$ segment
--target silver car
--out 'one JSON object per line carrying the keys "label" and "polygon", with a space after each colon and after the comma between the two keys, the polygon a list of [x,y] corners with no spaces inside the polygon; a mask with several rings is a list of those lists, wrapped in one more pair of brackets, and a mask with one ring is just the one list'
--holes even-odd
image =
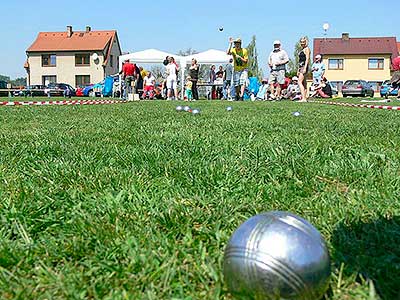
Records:
{"label": "silver car", "polygon": [[372,87],[364,80],[347,80],[342,87],[342,93],[343,97],[352,96],[357,96],[364,97],[368,96],[373,97],[374,95],[374,91]]}

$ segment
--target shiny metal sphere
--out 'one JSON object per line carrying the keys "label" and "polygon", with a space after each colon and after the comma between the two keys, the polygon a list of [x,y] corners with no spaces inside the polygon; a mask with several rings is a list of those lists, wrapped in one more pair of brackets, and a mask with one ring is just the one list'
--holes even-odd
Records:
{"label": "shiny metal sphere", "polygon": [[194,115],[200,114],[200,109],[193,109],[192,112],[193,116]]}
{"label": "shiny metal sphere", "polygon": [[180,111],[179,112],[183,110],[183,107],[181,106],[177,106],[176,109],[176,111]]}
{"label": "shiny metal sphere", "polygon": [[230,106],[229,106],[225,109],[228,111],[232,111],[234,109]]}
{"label": "shiny metal sphere", "polygon": [[188,106],[184,106],[183,109],[185,112],[190,112],[188,111],[192,109]]}
{"label": "shiny metal sphere", "polygon": [[253,216],[245,222],[234,232],[227,245],[224,258],[224,276],[229,290],[237,299],[300,300],[319,300],[327,290],[331,273],[329,253],[323,238],[316,228],[305,220],[293,214],[286,212],[274,211]]}

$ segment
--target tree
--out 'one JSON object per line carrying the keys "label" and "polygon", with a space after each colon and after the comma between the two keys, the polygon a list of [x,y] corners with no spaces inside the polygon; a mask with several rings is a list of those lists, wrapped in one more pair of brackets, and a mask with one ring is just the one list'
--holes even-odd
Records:
{"label": "tree", "polygon": [[253,36],[251,41],[247,47],[248,55],[248,60],[249,58],[248,64],[249,76],[252,77],[252,76],[256,77],[260,80],[262,79],[263,73],[262,69],[260,67],[259,69],[258,60],[258,55],[256,47],[256,36]]}
{"label": "tree", "polygon": [[10,77],[4,75],[0,75],[0,81],[4,81],[8,83],[10,82]]}

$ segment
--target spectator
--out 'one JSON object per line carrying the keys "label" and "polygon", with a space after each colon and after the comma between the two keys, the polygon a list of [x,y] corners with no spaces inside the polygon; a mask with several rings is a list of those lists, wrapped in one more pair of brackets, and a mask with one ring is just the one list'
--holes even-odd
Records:
{"label": "spectator", "polygon": [[[289,58],[285,50],[281,49],[281,41],[277,40],[273,42],[274,50],[270,53],[268,61],[269,67],[271,68],[269,82],[270,83],[271,99],[275,99],[280,100],[281,98],[281,87],[285,82],[286,65],[289,61]],[[275,90],[274,83],[277,83],[276,88],[276,92]]]}
{"label": "spectator", "polygon": [[179,67],[175,61],[176,60],[172,57],[168,57],[168,61],[169,61],[168,65],[166,67],[166,71],[168,75],[166,84],[167,86],[167,100],[172,100],[172,92],[176,100],[177,98],[178,100],[177,89],[177,72],[179,71]]}
{"label": "spectator", "polygon": [[[236,100],[243,100],[244,92],[247,84],[248,78],[248,52],[246,48],[242,48],[242,42],[240,38],[235,39],[231,38],[229,40],[230,44],[226,54],[233,56],[234,66],[233,81],[234,81]],[[232,49],[232,45],[235,47]]]}
{"label": "spectator", "polygon": [[293,101],[302,99],[301,88],[300,86],[298,77],[294,76],[291,81],[287,89],[287,97],[288,99]]}
{"label": "spectator", "polygon": [[215,65],[211,65],[208,77],[208,82],[210,85],[208,89],[208,98],[211,99],[215,99],[215,89],[214,82],[216,79]]}
{"label": "spectator", "polygon": [[192,93],[192,89],[193,83],[190,76],[187,76],[185,85],[185,89],[186,101],[192,101],[193,96]]}
{"label": "spectator", "polygon": [[216,79],[215,83],[217,83],[222,86],[218,86],[217,88],[217,97],[218,99],[222,99],[223,95],[223,79],[224,73],[223,66],[219,66],[219,68],[217,72],[216,73]]}
{"label": "spectator", "polygon": [[153,99],[154,97],[154,91],[156,79],[155,78],[152,74],[151,71],[148,71],[146,76],[144,77],[143,82],[143,96],[144,100],[146,98]]}
{"label": "spectator", "polygon": [[314,86],[314,91],[312,95],[312,97],[316,97],[327,98],[331,98],[332,96],[332,89],[329,83],[325,77],[324,77],[318,85]]}
{"label": "spectator", "polygon": [[141,76],[144,80],[145,76],[146,78],[147,72],[141,65],[139,68]]}
{"label": "spectator", "polygon": [[394,72],[390,81],[392,88],[397,89],[395,88],[399,89],[397,99],[400,99],[400,55],[393,59],[392,63],[392,67],[394,71]]}
{"label": "spectator", "polygon": [[219,68],[217,72],[216,71],[216,76],[217,80],[219,78],[223,78],[224,70],[223,71],[223,66],[219,66]]}
{"label": "spectator", "polygon": [[256,96],[256,100],[267,100],[268,98],[268,79],[262,79],[261,85],[258,92]]}
{"label": "spectator", "polygon": [[197,85],[199,74],[199,64],[198,66],[197,61],[194,57],[191,62],[191,65],[189,69],[189,75],[191,79],[192,83],[192,92],[193,100],[197,100],[199,99]]}
{"label": "spectator", "polygon": [[135,89],[134,93],[140,94],[139,95],[143,93],[143,78],[140,71],[140,67],[138,67],[135,63],[134,65],[135,69],[134,73],[135,83]]}
{"label": "spectator", "polygon": [[321,82],[324,76],[325,70],[325,65],[323,64],[321,54],[320,56],[319,54],[315,56],[315,60],[312,66],[313,81],[313,85],[315,86],[318,86]]}
{"label": "spectator", "polygon": [[132,82],[134,81],[134,77],[135,67],[129,60],[125,60],[122,69],[123,78],[125,86],[124,89],[123,98],[126,99],[128,94],[132,92]]}
{"label": "spectator", "polygon": [[230,93],[231,87],[231,83],[233,71],[233,67],[232,64],[233,60],[231,57],[228,64],[226,64],[223,77],[224,81],[223,86],[223,99],[226,99],[231,100],[231,91]]}
{"label": "spectator", "polygon": [[299,87],[301,92],[302,102],[307,100],[307,85],[306,76],[308,72],[308,69],[310,61],[310,52],[311,52],[308,46],[308,41],[306,37],[302,37],[300,40],[300,44],[302,48],[302,49],[299,53],[299,64],[298,73]]}

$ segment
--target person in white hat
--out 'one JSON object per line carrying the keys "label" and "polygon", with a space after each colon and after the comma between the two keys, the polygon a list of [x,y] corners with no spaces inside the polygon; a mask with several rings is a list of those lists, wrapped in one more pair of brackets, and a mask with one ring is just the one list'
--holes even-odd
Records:
{"label": "person in white hat", "polygon": [[313,83],[314,86],[316,86],[320,84],[324,76],[325,70],[325,66],[323,62],[322,61],[322,56],[319,54],[318,53],[315,57],[314,63],[312,65]]}
{"label": "person in white hat", "polygon": [[300,87],[299,80],[297,76],[293,76],[295,77],[292,77],[291,82],[288,87],[286,97],[291,100],[300,100],[301,98],[301,92]]}
{"label": "person in white hat", "polygon": [[[285,50],[281,49],[281,43],[279,40],[275,40],[273,44],[274,48],[272,52],[270,53],[269,57],[268,62],[270,69],[270,75],[269,79],[271,95],[271,98],[281,100],[281,87],[285,82],[286,65],[289,61],[289,57]],[[275,89],[275,84],[276,86],[276,92]]]}
{"label": "person in white hat", "polygon": [[[244,91],[247,84],[248,78],[248,52],[246,48],[241,47],[242,42],[240,38],[234,39],[230,37],[229,42],[230,44],[226,54],[232,55],[234,64],[233,82],[235,87],[236,96],[236,100],[243,100]],[[234,49],[231,48],[234,43]]]}

